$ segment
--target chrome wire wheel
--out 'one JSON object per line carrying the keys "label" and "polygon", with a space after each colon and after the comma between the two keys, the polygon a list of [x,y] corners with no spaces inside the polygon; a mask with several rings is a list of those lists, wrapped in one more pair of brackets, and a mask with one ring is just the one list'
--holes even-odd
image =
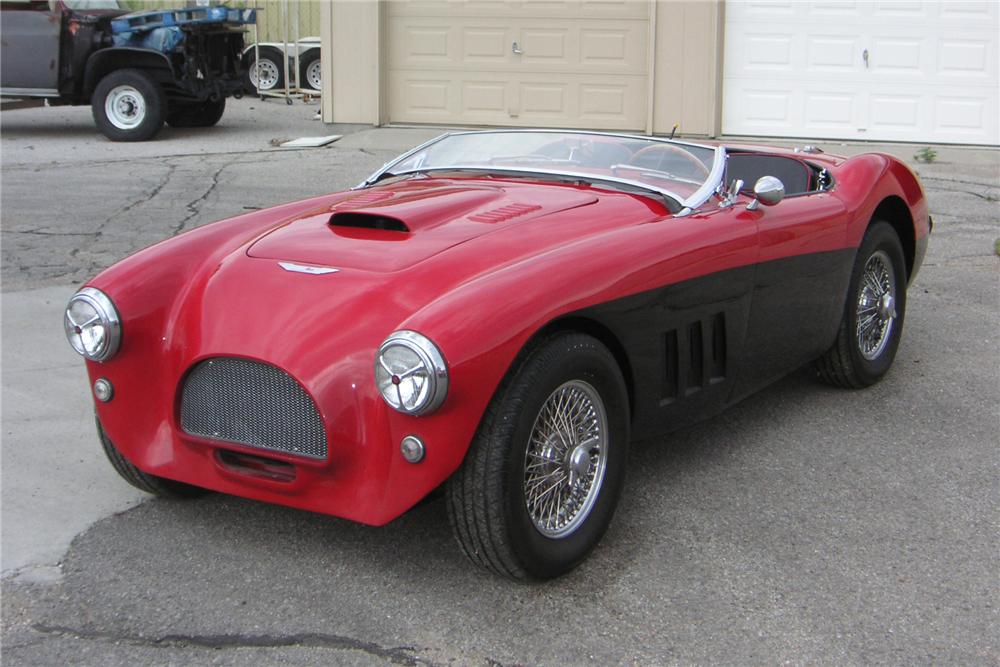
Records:
{"label": "chrome wire wheel", "polygon": [[280,72],[278,65],[271,60],[262,58],[251,65],[248,71],[249,78],[252,85],[259,90],[270,90],[276,86],[279,80]]}
{"label": "chrome wire wheel", "polygon": [[117,128],[123,130],[131,130],[142,124],[146,117],[146,103],[144,95],[134,87],[129,85],[121,85],[112,89],[105,98],[105,113],[109,122]]}
{"label": "chrome wire wheel", "polygon": [[604,404],[595,388],[583,380],[571,380],[556,388],[543,404],[534,422],[525,455],[524,468],[524,498],[528,513],[537,530],[548,538],[563,538],[573,533],[585,522],[599,495],[605,474],[608,456],[608,418]]}
{"label": "chrome wire wheel", "polygon": [[306,81],[309,87],[315,90],[322,90],[321,67],[321,61],[318,58],[308,65],[306,72]]}
{"label": "chrome wire wheel", "polygon": [[871,361],[877,359],[883,352],[891,340],[895,321],[897,317],[895,276],[891,259],[885,251],[879,249],[869,257],[862,272],[856,312],[856,338],[859,352],[865,359]]}

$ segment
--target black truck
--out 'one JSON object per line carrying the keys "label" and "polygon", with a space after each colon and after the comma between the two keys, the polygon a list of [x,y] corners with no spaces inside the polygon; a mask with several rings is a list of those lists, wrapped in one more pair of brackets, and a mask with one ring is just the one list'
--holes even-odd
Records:
{"label": "black truck", "polygon": [[216,124],[224,113],[226,97],[242,95],[245,74],[243,58],[245,26],[256,21],[255,10],[217,6],[136,12],[130,12],[115,0],[1,0],[0,97],[6,100],[43,99],[50,105],[91,105],[95,122],[102,133],[113,141],[139,141],[152,139],[165,123],[178,127],[208,127]]}

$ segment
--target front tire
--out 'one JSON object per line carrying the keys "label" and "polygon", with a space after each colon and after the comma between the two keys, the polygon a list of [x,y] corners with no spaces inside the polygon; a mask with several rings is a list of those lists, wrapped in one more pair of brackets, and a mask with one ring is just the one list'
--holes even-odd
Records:
{"label": "front tire", "polygon": [[829,384],[846,388],[864,388],[877,382],[887,373],[893,362],[901,337],[905,313],[907,280],[904,255],[898,235],[889,223],[876,220],[867,231],[857,254],[851,277],[847,300],[836,342],[814,364],[818,377]]}
{"label": "front tire", "polygon": [[93,117],[100,131],[112,141],[144,141],[153,138],[163,126],[166,107],[166,100],[162,89],[148,72],[137,69],[123,69],[111,72],[100,80],[93,93],[91,102]]}
{"label": "front tire", "polygon": [[549,338],[520,358],[495,394],[461,468],[449,480],[446,491],[448,514],[456,538],[466,555],[477,565],[514,580],[539,580],[559,576],[575,568],[599,542],[610,522],[623,486],[629,438],[628,397],[622,373],[608,349],[594,338],[575,332]]}
{"label": "front tire", "polygon": [[190,499],[200,497],[210,492],[205,489],[145,473],[129,462],[117,449],[105,432],[99,420],[97,420],[97,430],[104,451],[111,465],[124,480],[137,489],[156,496],[173,499]]}

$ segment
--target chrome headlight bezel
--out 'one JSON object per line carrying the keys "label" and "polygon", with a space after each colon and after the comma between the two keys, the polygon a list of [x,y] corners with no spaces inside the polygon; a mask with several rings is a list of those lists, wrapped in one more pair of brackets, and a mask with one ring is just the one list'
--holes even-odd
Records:
{"label": "chrome headlight bezel", "polygon": [[[68,341],[75,351],[88,359],[99,362],[109,360],[118,350],[121,343],[121,324],[119,315],[112,301],[106,294],[95,288],[89,287],[80,290],[70,299],[64,312],[64,326]],[[84,341],[83,331],[98,324],[104,328],[104,334],[95,348],[90,349]],[[75,303],[83,303],[93,311],[93,317],[86,322],[77,322],[69,315]]]}
{"label": "chrome headlight bezel", "polygon": [[[417,332],[409,330],[399,330],[391,334],[380,346],[376,356],[374,367],[374,375],[376,387],[386,404],[399,412],[413,416],[425,415],[439,408],[446,398],[449,383],[447,363],[437,346],[427,337]],[[401,382],[394,382],[393,378],[400,379],[390,368],[384,357],[387,352],[397,346],[404,348],[414,354],[420,363],[407,371],[407,377],[415,376],[424,378],[426,384],[421,387],[417,401],[411,405],[407,405],[400,388]]]}

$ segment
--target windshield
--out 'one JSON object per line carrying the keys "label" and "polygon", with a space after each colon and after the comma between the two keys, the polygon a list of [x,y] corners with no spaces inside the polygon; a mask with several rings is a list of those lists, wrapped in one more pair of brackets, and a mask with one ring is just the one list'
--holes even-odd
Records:
{"label": "windshield", "polygon": [[387,177],[426,172],[472,170],[492,173],[574,179],[599,184],[615,185],[660,194],[674,201],[673,209],[695,208],[709,197],[722,177],[724,159],[722,150],[708,147],[656,138],[591,132],[506,130],[447,134],[417,148],[385,166],[361,185],[367,186]]}

